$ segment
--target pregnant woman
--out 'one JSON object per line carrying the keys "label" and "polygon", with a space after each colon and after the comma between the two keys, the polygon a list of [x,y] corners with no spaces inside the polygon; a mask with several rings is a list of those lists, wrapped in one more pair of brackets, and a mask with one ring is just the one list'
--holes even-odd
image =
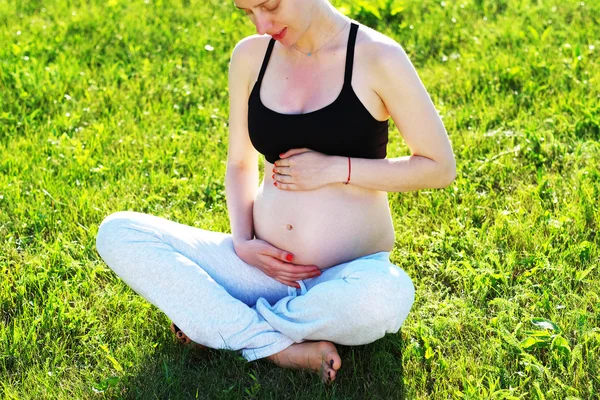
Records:
{"label": "pregnant woman", "polygon": [[[395,41],[343,15],[326,0],[235,0],[235,5],[249,15],[259,34],[242,39],[234,48],[229,68],[230,130],[225,186],[232,233],[209,231],[133,211],[115,212],[102,221],[97,237],[97,250],[110,268],[137,293],[162,310],[173,322],[179,338],[212,348],[239,350],[248,361],[265,358],[282,367],[303,368],[320,373],[324,383],[334,381],[342,363],[334,344],[363,345],[400,330],[416,297],[413,282],[403,270],[389,261],[395,235],[386,193],[446,187],[455,179],[455,160],[446,130],[416,72],[402,48]],[[393,119],[413,155],[386,160],[389,117]],[[258,185],[258,153],[264,154],[264,180]]]}

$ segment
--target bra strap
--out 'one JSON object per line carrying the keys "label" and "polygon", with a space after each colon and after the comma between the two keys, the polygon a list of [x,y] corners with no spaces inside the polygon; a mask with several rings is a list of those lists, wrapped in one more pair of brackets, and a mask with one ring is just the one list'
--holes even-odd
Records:
{"label": "bra strap", "polygon": [[261,67],[257,81],[258,88],[259,87],[260,87],[267,66],[274,46],[275,40],[276,39],[271,38]]}
{"label": "bra strap", "polygon": [[354,56],[355,43],[358,29],[359,25],[351,21],[351,26],[347,48],[346,57],[345,71],[344,84],[347,85],[351,85]]}

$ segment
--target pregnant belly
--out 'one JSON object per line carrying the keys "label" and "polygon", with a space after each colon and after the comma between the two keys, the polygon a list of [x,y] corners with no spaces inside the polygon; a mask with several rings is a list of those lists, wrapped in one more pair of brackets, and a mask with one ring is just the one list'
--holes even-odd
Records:
{"label": "pregnant belly", "polygon": [[314,265],[323,269],[369,254],[381,251],[391,251],[394,244],[394,231],[386,192],[362,188],[341,183],[327,186],[311,191],[288,191],[276,188],[270,175],[265,175],[255,199],[253,212],[255,236],[282,250],[288,251],[294,255],[293,264]]}

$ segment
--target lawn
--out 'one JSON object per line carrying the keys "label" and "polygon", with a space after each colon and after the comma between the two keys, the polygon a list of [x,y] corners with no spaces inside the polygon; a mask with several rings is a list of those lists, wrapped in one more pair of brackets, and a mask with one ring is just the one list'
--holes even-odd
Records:
{"label": "lawn", "polygon": [[[388,194],[397,236],[391,259],[412,277],[417,291],[415,304],[400,332],[365,346],[338,346],[344,365],[332,387],[323,387],[317,375],[279,368],[263,359],[249,364],[239,354],[226,350],[194,351],[176,344],[167,317],[126,286],[105,264],[96,251],[95,238],[101,219],[118,210],[142,211],[206,229],[230,232],[224,189],[228,136],[228,63],[235,43],[256,31],[248,17],[229,0],[0,0],[0,397],[11,399],[165,398],[180,399],[394,399],[398,398],[533,399],[591,399],[600,397],[600,208],[600,3],[596,1],[522,0],[407,0],[333,1],[337,7],[349,16],[397,40],[410,57],[446,126],[457,160],[457,178],[448,188]],[[391,123],[388,159],[411,154],[395,125]]]}

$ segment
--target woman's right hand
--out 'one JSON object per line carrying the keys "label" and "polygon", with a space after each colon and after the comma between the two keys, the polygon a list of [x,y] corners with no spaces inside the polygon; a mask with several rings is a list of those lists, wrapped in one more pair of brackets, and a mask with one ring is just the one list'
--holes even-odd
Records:
{"label": "woman's right hand", "polygon": [[234,241],[234,249],[236,253],[244,262],[257,268],[267,275],[280,282],[286,285],[298,288],[300,287],[296,281],[315,277],[322,274],[316,265],[300,265],[292,264],[293,256],[291,253],[280,249],[261,239],[246,240]]}

